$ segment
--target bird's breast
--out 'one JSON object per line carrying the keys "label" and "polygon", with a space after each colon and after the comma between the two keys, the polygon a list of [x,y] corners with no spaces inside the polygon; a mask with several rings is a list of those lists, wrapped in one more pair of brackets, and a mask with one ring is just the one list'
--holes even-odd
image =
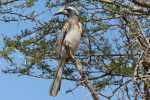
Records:
{"label": "bird's breast", "polygon": [[78,29],[78,32],[77,30],[73,30],[73,29],[67,33],[65,39],[65,41],[69,42],[72,46],[73,47],[74,47],[78,46],[79,40],[80,42],[81,35]]}

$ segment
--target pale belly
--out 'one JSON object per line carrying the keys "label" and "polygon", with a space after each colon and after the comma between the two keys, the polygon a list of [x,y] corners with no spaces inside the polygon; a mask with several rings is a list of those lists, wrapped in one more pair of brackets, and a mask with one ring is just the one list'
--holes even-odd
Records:
{"label": "pale belly", "polygon": [[[65,42],[70,45],[70,48],[73,54],[75,53],[78,47],[81,36],[79,32],[76,32],[74,31],[72,32],[76,34],[72,34],[71,32],[66,35],[64,42]],[[60,54],[61,58],[66,58],[64,59],[69,58],[68,51],[65,50],[67,49],[63,46],[62,45],[61,56]]]}

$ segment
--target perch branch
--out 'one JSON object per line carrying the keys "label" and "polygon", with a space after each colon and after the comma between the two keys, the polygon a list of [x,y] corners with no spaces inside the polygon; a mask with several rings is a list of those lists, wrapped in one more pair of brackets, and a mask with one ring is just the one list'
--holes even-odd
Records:
{"label": "perch branch", "polygon": [[89,90],[92,96],[93,100],[100,100],[98,94],[94,89],[90,83],[88,79],[88,78],[85,73],[82,69],[82,66],[79,59],[73,55],[71,51],[70,46],[65,45],[66,50],[67,50],[69,55],[70,55],[71,60],[74,62],[77,69],[85,85]]}

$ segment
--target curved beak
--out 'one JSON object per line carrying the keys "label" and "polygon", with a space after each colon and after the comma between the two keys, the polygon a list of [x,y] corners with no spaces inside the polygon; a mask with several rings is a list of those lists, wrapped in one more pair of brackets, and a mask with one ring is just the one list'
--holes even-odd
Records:
{"label": "curved beak", "polygon": [[67,14],[67,9],[66,11],[63,7],[63,9],[60,9],[56,14],[55,12],[54,16],[61,14]]}

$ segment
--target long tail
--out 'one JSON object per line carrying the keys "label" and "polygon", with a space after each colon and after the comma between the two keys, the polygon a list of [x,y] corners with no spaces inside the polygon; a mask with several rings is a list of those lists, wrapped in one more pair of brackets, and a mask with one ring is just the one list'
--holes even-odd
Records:
{"label": "long tail", "polygon": [[49,94],[49,95],[53,96],[57,96],[60,89],[62,77],[65,63],[67,61],[65,59],[61,59],[59,62],[55,76],[53,80],[53,82],[50,89]]}

